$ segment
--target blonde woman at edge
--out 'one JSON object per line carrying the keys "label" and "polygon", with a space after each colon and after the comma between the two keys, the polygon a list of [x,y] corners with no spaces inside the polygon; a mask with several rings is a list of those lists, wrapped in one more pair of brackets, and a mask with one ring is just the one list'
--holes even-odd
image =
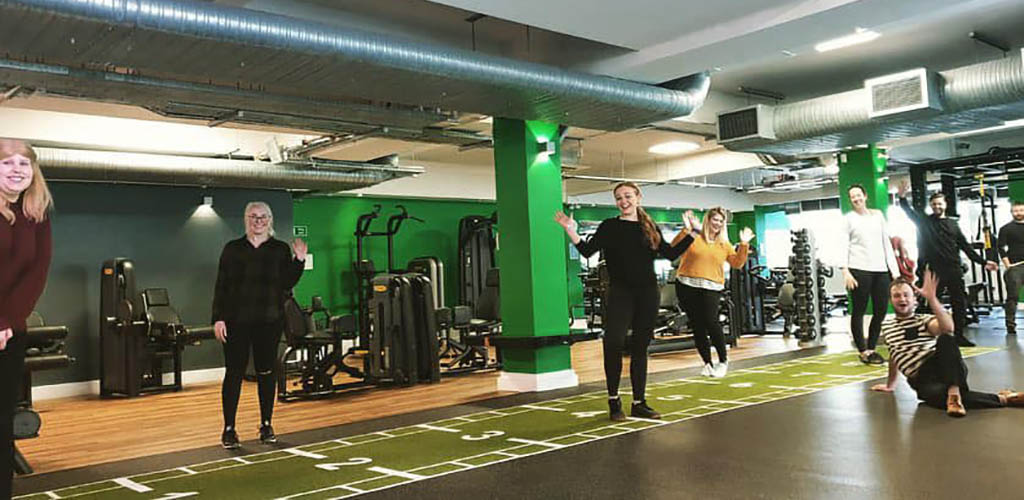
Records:
{"label": "blonde woman at edge", "polygon": [[[884,365],[885,359],[875,351],[889,303],[889,289],[891,281],[899,276],[899,269],[890,240],[890,234],[885,217],[880,210],[866,208],[867,197],[865,188],[859,184],[852,184],[847,191],[852,210],[844,215],[841,248],[846,249],[841,255],[846,259],[841,264],[845,281],[846,289],[850,292],[852,303],[851,332],[862,362],[866,364]],[[867,342],[864,337],[863,320],[869,298],[873,307]]]}
{"label": "blonde woman at edge", "polygon": [[[687,314],[697,349],[704,363],[702,375],[708,377],[724,377],[728,369],[728,356],[723,332],[718,317],[719,305],[725,281],[723,267],[726,262],[733,268],[741,268],[746,262],[750,241],[755,237],[751,228],[743,228],[739,235],[741,241],[737,251],[727,237],[727,211],[721,207],[715,207],[705,213],[702,226],[691,211],[686,212],[684,220],[687,226],[675,239],[680,240],[692,232],[703,230],[683,256],[678,267],[675,288],[680,305]],[[712,365],[710,345],[713,344],[718,354],[719,362],[717,366]]]}

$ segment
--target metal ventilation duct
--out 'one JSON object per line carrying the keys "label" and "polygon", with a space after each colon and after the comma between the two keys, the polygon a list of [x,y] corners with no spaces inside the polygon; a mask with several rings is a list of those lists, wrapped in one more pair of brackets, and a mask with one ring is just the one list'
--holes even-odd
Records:
{"label": "metal ventilation duct", "polygon": [[155,184],[245,188],[304,190],[334,192],[368,187],[391,179],[413,175],[424,171],[418,167],[396,167],[350,162],[327,161],[291,162],[279,164],[249,160],[238,160],[197,157],[36,147],[41,168],[49,180],[81,181],[111,183]]}
{"label": "metal ventilation duct", "polygon": [[10,58],[91,69],[139,72],[152,77],[227,85],[252,85],[273,94],[288,94],[323,100],[364,99],[522,119],[531,119],[604,130],[620,130],[691,113],[703,103],[710,83],[706,72],[667,84],[665,88],[441,46],[434,46],[256,11],[199,2],[164,0],[0,0],[0,43]]}
{"label": "metal ventilation duct", "polygon": [[776,141],[724,144],[729,148],[737,151],[801,155],[839,150],[844,147],[873,143],[940,132],[953,133],[1000,125],[1005,121],[1024,118],[1024,71],[1021,54],[1017,53],[1011,57],[967,66],[939,73],[944,81],[940,95],[944,112],[935,116],[917,118],[892,116],[886,119],[870,119],[869,114],[871,96],[867,89],[860,89],[795,103],[775,106],[769,114]]}

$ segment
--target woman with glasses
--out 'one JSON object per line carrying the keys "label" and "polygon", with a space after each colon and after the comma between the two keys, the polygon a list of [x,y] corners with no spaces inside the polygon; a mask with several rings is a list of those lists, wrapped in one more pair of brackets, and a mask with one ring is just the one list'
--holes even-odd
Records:
{"label": "woman with glasses", "polygon": [[233,449],[240,447],[235,421],[243,377],[252,351],[257,378],[260,413],[259,440],[265,444],[277,442],[271,423],[276,389],[275,366],[279,340],[283,330],[284,316],[283,306],[286,294],[299,280],[302,274],[308,246],[300,239],[295,239],[290,247],[274,237],[272,210],[265,202],[249,202],[244,211],[246,235],[226,243],[220,258],[214,297],[212,319],[217,340],[223,344],[226,370],[222,387],[222,399],[224,422],[222,444],[224,448]]}

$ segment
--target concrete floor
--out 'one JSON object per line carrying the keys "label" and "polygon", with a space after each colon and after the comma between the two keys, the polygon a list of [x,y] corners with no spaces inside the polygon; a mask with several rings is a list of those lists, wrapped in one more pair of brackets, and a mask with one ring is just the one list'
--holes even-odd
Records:
{"label": "concrete floor", "polygon": [[[1015,408],[973,411],[964,419],[951,419],[941,411],[919,405],[912,390],[901,380],[895,395],[870,392],[868,383],[836,388],[802,397],[719,414],[567,449],[369,494],[367,499],[446,498],[556,498],[561,499],[622,498],[668,499],[689,498],[857,498],[1019,498],[1024,485],[1019,472],[1024,469],[1024,457],[1019,448],[1024,441],[1024,409]],[[1024,389],[1024,360],[1016,337],[1005,337],[1001,318],[988,318],[967,333],[981,345],[1005,347],[1000,351],[967,360],[974,390]]]}

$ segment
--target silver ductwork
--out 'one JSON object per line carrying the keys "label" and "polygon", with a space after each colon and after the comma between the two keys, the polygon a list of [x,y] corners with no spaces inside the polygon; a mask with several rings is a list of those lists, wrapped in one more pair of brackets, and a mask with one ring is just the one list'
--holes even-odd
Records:
{"label": "silver ductwork", "polygon": [[749,140],[721,141],[726,147],[736,151],[799,155],[832,151],[848,147],[940,132],[954,133],[1000,125],[1005,121],[1024,118],[1024,62],[1019,51],[1010,57],[940,72],[942,83],[938,92],[942,110],[927,116],[908,114],[872,119],[869,115],[872,96],[868,89],[864,88],[795,103],[773,106],[767,115],[775,137]]}
{"label": "silver ductwork", "polygon": [[202,2],[163,0],[0,0],[0,43],[10,58],[105,70],[118,69],[195,82],[240,83],[309,97],[343,99],[355,98],[558,123],[602,130],[622,130],[691,113],[703,103],[710,85],[707,72],[660,87],[448,47],[430,45],[257,11]]}
{"label": "silver ductwork", "polygon": [[421,167],[397,167],[351,162],[323,161],[290,162],[275,164],[261,161],[135,153],[37,147],[36,151],[43,173],[50,180],[216,187],[299,190],[334,192],[368,187],[391,179],[413,175],[423,172]]}

